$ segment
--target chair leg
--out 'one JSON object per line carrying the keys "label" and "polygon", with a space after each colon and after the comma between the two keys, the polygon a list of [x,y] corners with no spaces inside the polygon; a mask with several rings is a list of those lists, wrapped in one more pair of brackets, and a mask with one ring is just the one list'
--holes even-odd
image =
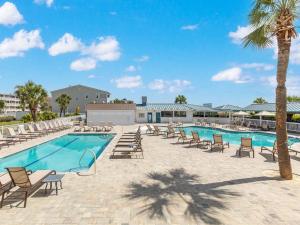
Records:
{"label": "chair leg", "polygon": [[25,194],[24,204],[24,208],[26,208],[27,200],[28,195],[28,191],[26,191]]}
{"label": "chair leg", "polygon": [[3,192],[2,195],[0,204],[0,208],[4,207],[3,206],[3,204],[5,192]]}

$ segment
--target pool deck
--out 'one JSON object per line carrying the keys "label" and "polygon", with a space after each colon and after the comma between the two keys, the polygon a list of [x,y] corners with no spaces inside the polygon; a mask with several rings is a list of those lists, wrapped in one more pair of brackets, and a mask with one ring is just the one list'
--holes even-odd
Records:
{"label": "pool deck", "polygon": [[[20,206],[6,204],[0,211],[1,225],[20,224],[25,225],[30,224],[71,224],[158,225],[168,224],[179,225],[208,224],[227,224],[231,225],[240,224],[258,225],[263,224],[290,225],[298,225],[300,220],[300,157],[292,156],[292,162],[295,179],[291,181],[283,181],[278,178],[278,164],[273,162],[270,153],[260,154],[258,148],[254,159],[247,156],[240,158],[235,156],[238,146],[233,145],[222,154],[217,151],[210,151],[176,143],[176,138],[167,139],[161,136],[143,135],[144,159],[110,159],[113,146],[122,132],[131,131],[137,128],[137,125],[122,127],[118,126],[112,131],[118,135],[109,145],[97,161],[97,175],[81,176],[69,173],[63,178],[63,188],[56,197],[55,192],[44,196],[44,189],[38,191],[29,198],[25,209]],[[24,149],[56,137],[50,135],[42,140],[34,140],[23,145]],[[21,145],[1,150],[0,153],[16,151]],[[59,136],[70,131],[65,131],[55,136]]]}

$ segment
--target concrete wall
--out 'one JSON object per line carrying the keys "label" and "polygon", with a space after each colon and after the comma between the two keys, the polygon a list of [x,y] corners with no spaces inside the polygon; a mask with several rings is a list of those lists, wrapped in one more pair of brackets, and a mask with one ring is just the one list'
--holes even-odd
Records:
{"label": "concrete wall", "polygon": [[83,87],[81,86],[74,86],[72,87],[63,89],[55,91],[52,92],[52,97],[51,101],[52,111],[55,112],[59,113],[59,107],[57,103],[55,101],[61,94],[65,94],[70,95],[72,99],[69,106],[68,107],[67,112],[70,113],[74,113],[77,107],[79,106],[80,108],[80,113],[85,113],[86,104],[93,103],[106,103],[107,101],[107,93],[102,91],[97,91],[96,89]]}
{"label": "concrete wall", "polygon": [[87,110],[87,124],[90,126],[97,125],[101,123],[102,122],[111,122],[115,124],[116,125],[127,125],[134,124],[135,122],[135,110]]}

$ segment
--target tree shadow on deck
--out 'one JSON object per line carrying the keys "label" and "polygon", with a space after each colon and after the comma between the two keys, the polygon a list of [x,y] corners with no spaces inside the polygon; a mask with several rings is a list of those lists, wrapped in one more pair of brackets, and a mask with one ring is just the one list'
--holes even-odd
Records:
{"label": "tree shadow on deck", "polygon": [[183,203],[178,204],[185,207],[184,216],[195,221],[202,221],[209,224],[221,224],[221,221],[215,216],[218,210],[227,210],[226,199],[241,196],[236,192],[230,191],[227,189],[221,189],[225,186],[242,184],[276,179],[276,178],[261,176],[263,177],[257,177],[225,181],[205,184],[200,182],[198,175],[188,173],[182,168],[177,169],[173,169],[165,173],[153,172],[146,175],[146,180],[139,183],[137,182],[133,182],[128,185],[128,193],[123,196],[125,198],[129,200],[141,200],[147,203],[142,207],[138,213],[139,214],[147,213],[150,219],[157,218],[167,220],[167,214],[172,215],[170,207],[176,205],[174,198],[180,199]]}

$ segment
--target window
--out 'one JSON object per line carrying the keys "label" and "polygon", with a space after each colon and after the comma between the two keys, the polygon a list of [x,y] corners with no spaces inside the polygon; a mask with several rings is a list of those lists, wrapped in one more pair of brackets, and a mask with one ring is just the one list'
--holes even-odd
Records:
{"label": "window", "polygon": [[88,95],[86,95],[86,99],[88,99]]}
{"label": "window", "polygon": [[97,94],[96,98],[98,99],[99,97]]}
{"label": "window", "polygon": [[171,111],[161,111],[161,117],[173,117],[173,112]]}
{"label": "window", "polygon": [[145,113],[139,113],[138,116],[140,118],[145,118]]}
{"label": "window", "polygon": [[194,112],[193,115],[193,117],[204,117],[204,113],[202,112]]}
{"label": "window", "polygon": [[174,117],[186,117],[186,111],[175,111],[174,113]]}

